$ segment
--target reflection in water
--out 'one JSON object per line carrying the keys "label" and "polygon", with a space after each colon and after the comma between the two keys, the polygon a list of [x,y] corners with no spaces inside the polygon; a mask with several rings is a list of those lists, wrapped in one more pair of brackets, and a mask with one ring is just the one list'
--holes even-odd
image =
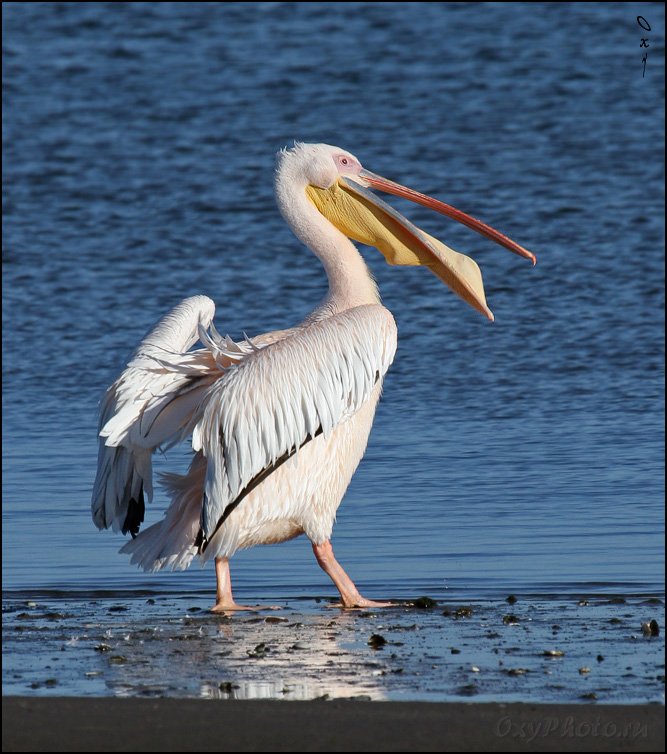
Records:
{"label": "reflection in water", "polygon": [[370,689],[365,685],[362,689],[355,683],[344,684],[339,681],[334,683],[318,682],[304,682],[293,680],[281,680],[275,681],[243,681],[239,684],[234,684],[230,690],[223,689],[203,684],[201,690],[201,696],[208,698],[231,699],[272,699],[302,701],[312,700],[320,698],[366,698],[370,700],[383,700],[387,698],[380,688]]}
{"label": "reflection in water", "polygon": [[[244,676],[236,682],[226,682],[213,689],[205,683],[202,687],[202,695],[223,698],[245,699],[262,698],[305,700],[320,698],[338,698],[365,697],[374,700],[386,699],[385,689],[379,678],[383,672],[379,664],[370,659],[362,661],[357,643],[351,643],[349,635],[358,624],[358,618],[342,612],[334,621],[328,615],[318,621],[310,618],[306,624],[294,627],[295,633],[282,642],[278,633],[278,641],[260,642],[250,654],[258,659],[251,672],[259,675],[262,680],[248,680]],[[266,632],[259,630],[257,638],[264,637]],[[244,638],[249,638],[243,630]]]}
{"label": "reflection in water", "polygon": [[200,687],[200,696],[228,699],[252,699],[257,698],[298,699],[366,697],[374,700],[385,699],[385,691],[379,679],[383,671],[374,651],[358,641],[359,616],[337,611],[333,614],[325,609],[324,615],[306,614],[296,620],[272,616],[247,618],[237,615],[217,626],[207,618],[187,641],[188,651],[178,651],[169,658],[169,671],[176,677],[192,671],[193,666],[206,668],[209,674],[216,673],[216,681],[203,680]]}

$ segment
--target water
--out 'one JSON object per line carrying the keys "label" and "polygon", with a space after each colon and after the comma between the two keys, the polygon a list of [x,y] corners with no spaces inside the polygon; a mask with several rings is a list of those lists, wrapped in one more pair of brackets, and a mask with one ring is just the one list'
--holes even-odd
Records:
{"label": "water", "polygon": [[[542,599],[586,595],[664,595],[664,219],[664,9],[657,3],[642,10],[652,29],[644,79],[635,3],[513,6],[500,4],[7,3],[3,5],[4,104],[3,265],[3,589],[7,598],[141,594],[198,595],[204,607],[212,595],[213,571],[147,575],[129,566],[116,536],[94,530],[88,510],[96,463],[97,401],[142,336],[165,311],[185,296],[204,292],[216,301],[218,329],[240,337],[300,322],[325,292],[325,279],[317,261],[301,248],[280,217],[272,197],[273,154],[294,139],[335,143],[355,153],[366,167],[448,201],[500,228],[539,256],[536,268],[429,210],[392,200],[413,222],[479,261],[496,323],[488,324],[422,269],[390,268],[372,248],[363,252],[399,325],[399,351],[389,374],[366,456],[339,511],[333,539],[338,557],[369,597],[497,599],[511,592]],[[239,599],[293,599],[333,593],[304,539],[238,554],[231,567]],[[157,468],[183,468],[186,451],[170,451]],[[147,522],[159,519],[167,501],[159,494]]]}

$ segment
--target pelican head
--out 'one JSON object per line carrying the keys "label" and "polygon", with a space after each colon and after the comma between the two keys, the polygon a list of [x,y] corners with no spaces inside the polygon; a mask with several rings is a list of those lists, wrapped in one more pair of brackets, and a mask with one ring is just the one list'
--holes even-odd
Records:
{"label": "pelican head", "polygon": [[305,192],[310,201],[327,220],[350,239],[377,248],[391,265],[422,265],[427,267],[465,301],[492,321],[494,317],[486,303],[481,273],[474,260],[452,249],[420,229],[370,191],[374,189],[408,199],[452,218],[519,255],[536,262],[533,254],[498,231],[469,215],[436,199],[380,176],[364,168],[356,156],[338,147],[324,144],[297,144],[291,149],[281,151],[278,156],[278,175],[289,173]]}

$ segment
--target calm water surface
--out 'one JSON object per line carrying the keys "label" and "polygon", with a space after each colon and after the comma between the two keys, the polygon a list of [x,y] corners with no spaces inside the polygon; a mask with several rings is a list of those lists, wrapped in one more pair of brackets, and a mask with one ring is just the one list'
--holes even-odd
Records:
{"label": "calm water surface", "polygon": [[[117,551],[123,540],[93,527],[88,507],[96,463],[96,413],[101,394],[145,332],[180,298],[202,292],[216,301],[218,329],[237,337],[292,325],[301,320],[326,291],[323,271],[282,222],[272,196],[273,155],[293,139],[334,143],[355,152],[366,166],[479,215],[537,253],[536,268],[425,208],[392,202],[423,228],[480,262],[496,323],[487,323],[422,269],[390,268],[373,248],[362,250],[399,325],[399,353],[389,374],[366,456],[340,509],[333,540],[340,559],[369,596],[481,599],[502,595],[663,594],[664,317],[663,166],[664,12],[661,4],[490,5],[397,3],[5,3],[3,7],[4,102],[3,267],[3,588],[7,595],[91,592],[213,593],[213,569],[150,575],[135,570]],[[258,549],[236,556],[232,570],[240,599],[331,595],[332,587],[314,562],[306,539]],[[638,11],[653,28],[646,76],[642,79]],[[176,450],[157,462],[160,469],[184,467],[188,453]],[[147,521],[160,518],[167,500],[159,493]]]}

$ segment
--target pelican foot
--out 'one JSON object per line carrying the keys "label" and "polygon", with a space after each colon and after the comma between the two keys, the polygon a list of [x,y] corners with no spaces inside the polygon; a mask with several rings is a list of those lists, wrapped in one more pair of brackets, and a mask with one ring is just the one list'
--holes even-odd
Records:
{"label": "pelican foot", "polygon": [[389,602],[380,602],[367,599],[362,597],[362,598],[351,601],[331,603],[327,606],[334,608],[339,608],[351,610],[353,609],[376,608],[381,608],[394,607],[398,606],[397,603]]}
{"label": "pelican foot", "polygon": [[218,602],[208,610],[209,612],[216,613],[223,613],[237,611],[250,611],[273,610],[282,610],[281,606],[277,605],[256,605],[254,606],[240,605],[234,602]]}
{"label": "pelican foot", "polygon": [[215,613],[222,613],[234,611],[257,611],[262,609],[262,606],[252,606],[240,605],[236,603],[220,602],[210,608],[210,612]]}
{"label": "pelican foot", "polygon": [[366,599],[361,595],[353,582],[335,558],[330,541],[327,540],[320,544],[312,543],[313,551],[318,563],[331,579],[341,595],[341,602],[331,606],[347,609],[380,608],[395,606],[393,602],[378,602]]}

